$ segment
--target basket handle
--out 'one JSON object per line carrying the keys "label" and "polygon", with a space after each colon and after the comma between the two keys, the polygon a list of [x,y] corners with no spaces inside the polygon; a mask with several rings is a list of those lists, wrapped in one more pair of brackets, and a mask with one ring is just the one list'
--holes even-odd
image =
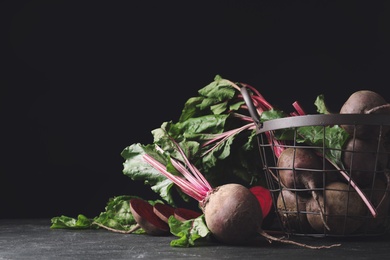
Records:
{"label": "basket handle", "polygon": [[246,86],[242,86],[240,89],[240,91],[247,106],[250,114],[256,125],[259,125],[260,123],[260,118],[255,107],[248,91]]}

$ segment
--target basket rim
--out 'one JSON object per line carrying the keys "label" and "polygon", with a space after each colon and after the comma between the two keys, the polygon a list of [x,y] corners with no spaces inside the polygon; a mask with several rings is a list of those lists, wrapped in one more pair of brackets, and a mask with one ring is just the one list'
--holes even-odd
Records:
{"label": "basket rim", "polygon": [[258,130],[257,128],[258,133],[262,133],[275,130],[287,128],[291,128],[305,126],[317,126],[340,125],[390,125],[390,115],[386,114],[315,114],[311,115],[294,116],[275,119],[265,121],[260,124]]}

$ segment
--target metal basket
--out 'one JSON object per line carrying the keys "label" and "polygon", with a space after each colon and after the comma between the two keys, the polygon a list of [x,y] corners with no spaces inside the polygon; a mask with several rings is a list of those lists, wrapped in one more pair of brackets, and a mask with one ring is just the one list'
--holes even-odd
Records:
{"label": "metal basket", "polygon": [[[260,123],[251,99],[246,89],[242,88],[241,92],[252,116],[257,125],[256,130],[260,155],[266,180],[272,195],[278,224],[284,233],[291,235],[322,237],[328,236],[337,237],[364,236],[382,235],[388,232],[390,224],[390,194],[389,190],[390,146],[388,142],[390,125],[390,115],[368,114],[338,114],[326,115],[322,114],[299,116],[294,116],[271,120]],[[323,134],[324,138],[332,126],[348,126],[351,131],[346,142],[351,143],[349,147],[331,148],[324,142],[320,145],[306,144],[298,138],[303,128],[309,129],[313,128]],[[315,166],[301,166],[295,165],[300,160],[298,154],[304,150],[315,157],[305,157],[307,161],[319,161]],[[363,126],[367,126],[370,130],[363,135],[374,144],[363,149],[358,148],[362,139],[359,134]],[[282,164],[276,154],[275,149],[291,151],[290,156],[291,160],[289,164]],[[285,142],[274,142],[283,130],[288,130],[292,138]],[[333,163],[326,158],[331,153],[341,153],[341,166]],[[316,179],[315,185],[307,185],[306,179]],[[374,211],[369,210],[369,205],[373,206]],[[285,175],[290,182],[286,185]],[[368,199],[365,203],[363,198]]]}

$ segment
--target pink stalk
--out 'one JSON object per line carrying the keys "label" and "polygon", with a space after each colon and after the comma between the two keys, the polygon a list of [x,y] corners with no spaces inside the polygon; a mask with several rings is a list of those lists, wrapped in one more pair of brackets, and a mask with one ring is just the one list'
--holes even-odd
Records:
{"label": "pink stalk", "polygon": [[306,113],[298,102],[299,101],[296,101],[291,105],[295,108],[296,112],[297,113],[292,113],[293,116],[300,115],[298,116],[305,115],[306,115]]}
{"label": "pink stalk", "polygon": [[[173,138],[169,137],[175,145],[183,160],[185,165],[181,162],[171,157],[170,156],[170,160],[175,169],[180,172],[183,176],[181,177],[174,175],[166,170],[166,166],[162,164],[156,160],[151,156],[147,154],[144,154],[143,157],[146,162],[165,176],[178,186],[184,193],[193,198],[202,204],[209,194],[213,189],[209,183],[206,179],[196,167],[191,163],[181,147]],[[164,152],[160,147],[156,146],[156,149],[161,152]]]}
{"label": "pink stalk", "polygon": [[192,175],[187,172],[185,167],[181,164],[179,163],[175,160],[171,160],[172,163],[175,168],[179,170],[188,181],[194,184],[194,187],[198,190],[206,191],[207,193],[207,189],[203,188],[205,187],[199,183],[195,176]]}
{"label": "pink stalk", "polygon": [[[257,113],[261,116],[262,112],[270,110],[275,108],[261,95],[261,94],[257,89],[252,86],[247,84],[242,83],[240,84],[248,88],[252,91],[253,95],[251,97],[253,103],[256,109]],[[283,150],[283,149],[280,145],[285,143],[275,139],[271,139],[271,137],[270,133],[266,133],[266,136],[269,143],[273,143],[277,145],[274,146],[274,151],[277,157],[279,157],[279,156]],[[225,140],[232,134],[235,134],[235,132],[229,132],[229,131],[220,135],[223,139],[219,142],[214,147],[210,149],[212,149]],[[207,145],[220,139],[220,138],[215,138],[204,144]],[[238,90],[240,90],[240,87],[235,84],[234,83],[229,81],[232,86]],[[246,121],[250,121],[254,124],[253,119],[249,120],[246,118],[241,118]],[[251,129],[252,131],[254,125],[250,125],[252,126],[245,129]],[[209,149],[205,154],[211,151]],[[244,107],[248,109],[247,106],[242,106]],[[239,97],[243,98],[242,97],[241,94]]]}
{"label": "pink stalk", "polygon": [[166,170],[166,167],[148,154],[144,154],[143,159],[148,163],[154,168],[160,172],[166,177],[176,184],[182,191],[191,197],[198,201],[202,203],[207,196],[213,189],[205,178],[195,166],[190,163],[184,152],[174,139],[170,139],[175,143],[177,148],[179,152],[183,158],[185,165],[170,156],[170,160],[177,171],[178,171],[185,177],[176,176]]}
{"label": "pink stalk", "polygon": [[193,166],[190,162],[182,149],[177,143],[174,139],[171,138],[172,141],[176,146],[184,161],[187,166],[192,171],[186,171],[186,168],[183,168],[182,174],[183,172],[191,174],[193,174],[199,183],[201,183],[203,187],[205,187],[207,191],[211,191],[212,189],[211,185],[210,185],[206,179],[195,166]]}
{"label": "pink stalk", "polygon": [[[203,200],[207,195],[207,192],[204,191],[208,189],[206,187],[202,190],[197,189],[197,185],[193,182],[197,182],[195,181],[189,181],[189,180],[182,177],[176,176],[167,171],[165,166],[159,162],[149,155],[145,154],[143,157],[147,163],[148,163],[154,168],[160,172],[169,179],[173,182],[185,192],[186,194],[199,201]],[[178,171],[180,172],[179,168]]]}
{"label": "pink stalk", "polygon": [[268,110],[273,109],[273,107],[260,93],[257,89],[252,86],[247,84],[242,84],[251,90],[254,93],[253,98],[254,96],[256,100],[260,101],[261,106],[262,104],[262,109],[264,110]]}
{"label": "pink stalk", "polygon": [[252,129],[254,127],[254,123],[253,122],[249,124],[247,124],[239,128],[227,131],[223,133],[214,136],[216,137],[206,142],[202,145],[203,147],[215,142],[218,141],[215,145],[203,153],[201,156],[205,156],[208,153],[212,151],[216,147],[220,144],[222,143],[231,136],[248,129]]}
{"label": "pink stalk", "polygon": [[325,157],[325,159],[333,165],[342,175],[354,189],[355,190],[366,205],[369,210],[374,218],[377,216],[377,212],[375,208],[372,204],[371,202],[360,188],[348,174],[344,171],[336,164],[334,163],[330,160]]}

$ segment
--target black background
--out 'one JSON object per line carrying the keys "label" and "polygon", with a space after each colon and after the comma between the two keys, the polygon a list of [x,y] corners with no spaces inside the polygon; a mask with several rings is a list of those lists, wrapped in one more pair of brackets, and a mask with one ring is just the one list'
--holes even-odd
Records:
{"label": "black background", "polygon": [[287,111],[292,110],[291,104],[297,99],[309,113],[315,113],[314,101],[318,94],[324,94],[329,106],[336,111],[354,90],[371,89],[387,97],[389,86],[390,1],[232,1],[82,1],[2,1],[0,5],[1,42],[0,99],[1,126],[0,197],[0,218],[25,218],[52,217],[60,215],[75,216],[80,213],[92,217],[97,216],[104,208],[110,197],[126,194],[153,198],[154,194],[142,183],[137,183],[122,174],[123,158],[119,155],[125,147],[134,143],[152,143],[151,131],[166,121],[178,119],[185,101],[214,79],[217,74],[229,80],[248,83],[257,88],[269,102]]}

